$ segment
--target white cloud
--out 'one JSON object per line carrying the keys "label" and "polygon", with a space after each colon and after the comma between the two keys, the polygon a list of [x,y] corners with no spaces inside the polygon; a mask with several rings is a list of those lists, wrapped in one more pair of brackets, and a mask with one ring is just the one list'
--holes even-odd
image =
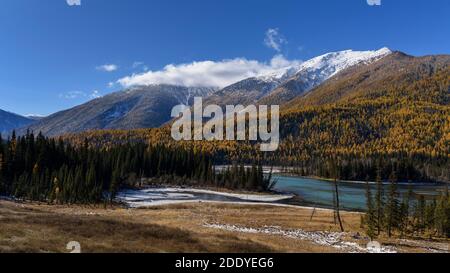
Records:
{"label": "white cloud", "polygon": [[272,59],[270,63],[265,63],[254,60],[248,60],[244,58],[240,58],[218,61],[204,61],[181,64],[172,64],[165,66],[161,71],[150,71],[143,73],[135,74],[119,79],[117,82],[126,87],[137,85],[166,84],[193,87],[224,87],[249,77],[255,77],[269,74],[291,66],[300,65],[300,60],[287,60],[281,55],[277,55]]}
{"label": "white cloud", "polygon": [[280,52],[283,45],[287,43],[287,41],[280,32],[278,28],[271,28],[266,31],[266,36],[264,42],[266,46],[277,51],[278,52]]}
{"label": "white cloud", "polygon": [[66,3],[70,6],[81,6],[81,0],[66,0]]}
{"label": "white cloud", "polygon": [[381,4],[381,0],[367,0],[367,4],[371,6],[380,6]]}
{"label": "white cloud", "polygon": [[293,66],[296,66],[300,64],[301,62],[297,60],[293,60],[293,61],[288,60],[282,55],[277,55],[273,57],[270,62],[270,70],[277,70]]}
{"label": "white cloud", "polygon": [[103,65],[96,67],[96,69],[101,71],[108,72],[112,72],[117,70],[118,68],[118,66],[114,64],[106,64],[104,65]]}

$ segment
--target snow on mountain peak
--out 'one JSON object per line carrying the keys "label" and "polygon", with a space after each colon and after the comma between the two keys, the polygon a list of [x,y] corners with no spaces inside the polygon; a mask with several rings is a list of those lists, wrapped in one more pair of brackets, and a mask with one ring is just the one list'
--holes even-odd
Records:
{"label": "snow on mountain peak", "polygon": [[293,76],[299,71],[302,66],[300,62],[299,64],[294,65],[277,69],[277,70],[273,71],[269,74],[263,75],[256,78],[259,80],[264,81],[269,83],[273,82],[274,83],[281,83]]}
{"label": "snow on mountain peak", "polygon": [[303,63],[297,74],[306,84],[309,90],[315,87],[344,70],[353,66],[360,64],[369,64],[378,60],[392,53],[393,52],[389,49],[385,47],[375,51],[358,51],[348,50],[328,53],[314,58]]}
{"label": "snow on mountain peak", "polygon": [[392,53],[391,49],[385,47],[378,50],[372,51],[361,51],[347,50],[328,53],[314,58],[295,66],[285,67],[266,75],[258,77],[259,80],[270,82],[280,83],[299,73],[305,73],[306,78],[310,78],[315,82],[322,82],[330,78],[345,69],[358,64],[368,64],[378,60]]}
{"label": "snow on mountain peak", "polygon": [[300,70],[319,70],[317,71],[325,70],[322,72],[327,72],[329,78],[330,77],[345,69],[358,64],[366,63],[370,63],[379,59],[393,52],[387,48],[383,48],[375,51],[358,51],[348,50],[328,53],[314,58],[310,60],[303,63]]}

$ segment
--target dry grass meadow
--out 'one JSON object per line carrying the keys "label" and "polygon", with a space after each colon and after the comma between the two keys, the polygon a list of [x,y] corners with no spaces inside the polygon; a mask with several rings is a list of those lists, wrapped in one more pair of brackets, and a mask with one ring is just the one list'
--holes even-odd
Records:
{"label": "dry grass meadow", "polygon": [[[149,252],[161,253],[166,252],[229,252],[248,253],[271,252],[293,252],[297,253],[308,252],[349,252],[347,250],[317,243],[313,241],[279,235],[233,231],[212,228],[204,225],[217,224],[257,228],[272,226],[285,230],[322,231],[338,231],[338,227],[334,223],[333,212],[326,210],[316,210],[311,221],[312,210],[307,208],[297,208],[262,206],[200,203],[196,204],[174,205],[144,209],[128,209],[117,206],[105,208],[101,206],[61,206],[31,203],[18,203],[0,200],[0,252],[68,252],[66,246],[69,241],[79,241],[82,252],[130,252],[134,253]],[[400,252],[426,252],[441,251],[448,247],[448,241],[432,242],[393,239],[393,240],[382,239],[382,244],[394,247]],[[363,246],[369,242],[360,226],[360,213],[343,213],[344,225],[346,229],[345,240]]]}

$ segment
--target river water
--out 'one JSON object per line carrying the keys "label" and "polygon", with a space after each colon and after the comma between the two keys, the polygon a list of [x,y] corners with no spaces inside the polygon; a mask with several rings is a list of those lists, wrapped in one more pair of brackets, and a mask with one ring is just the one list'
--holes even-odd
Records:
{"label": "river water", "polygon": [[[117,197],[118,201],[126,203],[131,207],[145,207],[149,206],[189,202],[214,201],[233,203],[273,203],[324,208],[333,208],[334,190],[334,182],[317,179],[300,177],[287,175],[279,172],[272,176],[277,182],[273,190],[281,194],[277,195],[266,194],[264,195],[256,195],[241,193],[226,193],[214,191],[189,188],[149,188],[137,190],[125,190],[120,192]],[[356,211],[362,211],[366,209],[366,192],[367,184],[364,182],[339,182],[339,190],[340,206],[343,210]],[[446,189],[444,184],[417,183],[413,184],[404,184],[398,183],[398,191],[402,197],[411,190],[415,195],[434,196],[438,196]],[[375,195],[376,187],[376,183],[369,183],[373,195]],[[384,190],[387,195],[389,189],[389,184],[383,184]]]}
{"label": "river water", "polygon": [[[334,183],[327,181],[315,179],[290,176],[278,174],[272,176],[277,182],[274,191],[285,193],[291,193],[299,196],[293,200],[283,202],[293,204],[329,208],[333,208],[333,201]],[[358,211],[366,209],[366,183],[350,182],[339,182],[339,195],[341,208],[348,210],[356,210]],[[429,196],[435,196],[441,194],[445,187],[443,184],[418,183],[409,185],[399,183],[398,188],[400,195],[408,194],[410,187],[415,194]],[[372,194],[374,195],[376,186],[374,183],[371,183]],[[385,183],[384,189],[387,194],[389,186]]]}

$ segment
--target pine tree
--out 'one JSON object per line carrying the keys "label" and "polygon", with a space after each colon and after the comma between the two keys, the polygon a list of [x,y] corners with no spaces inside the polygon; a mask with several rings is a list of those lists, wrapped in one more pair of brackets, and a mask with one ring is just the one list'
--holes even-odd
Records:
{"label": "pine tree", "polygon": [[373,199],[369,182],[367,180],[366,185],[366,191],[367,207],[367,211],[365,220],[367,228],[367,234],[371,239],[372,240],[377,237],[376,236],[376,223],[374,207],[373,203]]}
{"label": "pine tree", "polygon": [[390,182],[388,198],[386,206],[386,226],[389,238],[390,237],[392,236],[393,229],[397,228],[398,227],[399,217],[399,208],[398,197],[397,182],[397,178],[394,171],[393,171],[390,177]]}
{"label": "pine tree", "polygon": [[55,173],[51,176],[53,177],[52,184],[53,182],[53,186],[50,193],[49,202],[52,203],[56,201],[57,203],[59,200],[59,195],[60,191],[59,180],[56,174]]}
{"label": "pine tree", "polygon": [[120,177],[119,170],[115,169],[112,174],[110,187],[109,190],[110,202],[112,202],[116,195],[119,188],[120,182]]}
{"label": "pine tree", "polygon": [[381,233],[384,221],[383,222],[384,210],[384,194],[383,185],[381,179],[381,173],[379,169],[377,173],[376,183],[377,189],[376,187],[375,204],[375,211],[376,219],[377,235],[379,236]]}
{"label": "pine tree", "polygon": [[100,199],[100,198],[97,185],[96,170],[95,165],[91,164],[86,175],[86,187],[88,191],[86,194],[89,202],[94,202]]}
{"label": "pine tree", "polygon": [[423,233],[425,229],[425,225],[426,205],[426,201],[424,196],[420,194],[415,211],[415,219],[416,217],[415,226],[415,231],[416,229],[419,233]]}
{"label": "pine tree", "polygon": [[410,205],[412,200],[413,192],[411,186],[410,186],[408,191],[404,197],[403,195],[402,201],[400,205],[399,218],[399,227],[401,234],[402,238],[408,229],[410,221]]}

